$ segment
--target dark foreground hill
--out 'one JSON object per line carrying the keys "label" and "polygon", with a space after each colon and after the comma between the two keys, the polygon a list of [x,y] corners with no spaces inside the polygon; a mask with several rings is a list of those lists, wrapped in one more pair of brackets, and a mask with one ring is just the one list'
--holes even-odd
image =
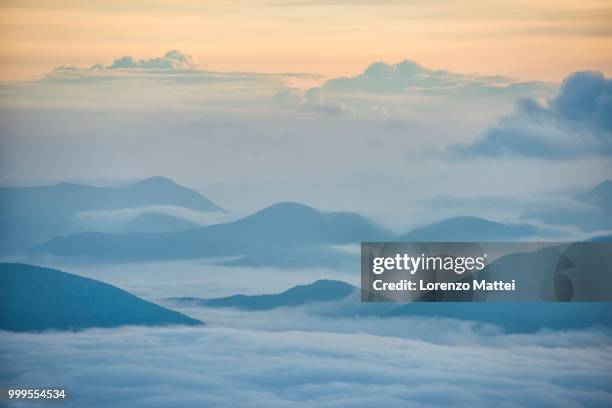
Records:
{"label": "dark foreground hill", "polygon": [[17,331],[76,330],[95,327],[115,327],[125,325],[197,325],[202,322],[144,300],[111,285],[57,270],[22,264],[2,263],[0,267],[0,330]]}

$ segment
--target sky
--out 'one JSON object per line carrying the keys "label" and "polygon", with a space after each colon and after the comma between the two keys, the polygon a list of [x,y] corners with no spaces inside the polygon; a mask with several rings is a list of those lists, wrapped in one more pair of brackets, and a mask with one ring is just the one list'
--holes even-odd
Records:
{"label": "sky", "polygon": [[80,1],[8,0],[0,3],[0,81],[37,79],[59,65],[89,65],[108,62],[120,55],[135,55],[152,58],[172,49],[181,49],[193,55],[208,69],[266,72],[307,72],[330,76],[353,75],[372,62],[381,60],[395,62],[408,58],[427,66],[461,72],[511,76],[520,78],[559,81],[569,72],[589,68],[612,74],[612,3],[602,0],[568,1],[564,0],[500,1],[473,0],[420,2],[385,0],[380,1],[226,0],[196,1],[192,0]]}
{"label": "sky", "polygon": [[47,184],[68,180],[90,183],[123,183],[158,175],[195,189],[235,214],[247,214],[280,201],[296,201],[324,210],[354,210],[397,230],[455,215],[480,215],[499,220],[516,220],[526,207],[549,205],[552,191],[571,201],[568,191],[590,188],[612,175],[612,79],[612,4],[600,1],[566,2],[491,2],[477,1],[415,3],[411,2],[309,1],[179,1],[85,2],[3,1],[0,6],[0,185]]}

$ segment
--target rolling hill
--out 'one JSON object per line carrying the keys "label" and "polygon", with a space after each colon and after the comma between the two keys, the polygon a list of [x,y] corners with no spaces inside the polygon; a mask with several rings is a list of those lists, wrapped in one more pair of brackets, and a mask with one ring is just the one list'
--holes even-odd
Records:
{"label": "rolling hill", "polygon": [[465,216],[463,217],[456,217],[437,222],[429,225],[417,228],[399,237],[397,241],[404,242],[472,242],[495,241],[508,241],[527,238],[538,234],[538,229],[527,224],[505,224],[487,220],[482,218]]}
{"label": "rolling hill", "polygon": [[307,261],[328,260],[337,256],[325,246],[346,244],[369,240],[385,240],[391,235],[355,213],[324,213],[301,204],[287,202],[273,205],[251,215],[234,222],[203,227],[183,231],[160,233],[110,234],[106,233],[85,233],[55,238],[32,249],[32,254],[48,254],[62,257],[109,261],[119,261],[173,259],[250,255],[266,264],[282,263],[288,265]]}
{"label": "rolling hill", "polygon": [[161,177],[153,177],[126,186],[118,187],[99,187],[68,183],[61,183],[49,186],[27,187],[0,187],[0,253],[18,252],[59,235],[69,233],[75,217],[79,212],[94,211],[108,211],[157,205],[164,205],[181,207],[196,211],[212,212],[225,210],[193,190],[179,185],[169,179]]}
{"label": "rolling hill", "polygon": [[537,220],[551,225],[574,226],[585,232],[599,232],[612,229],[612,181],[608,180],[600,183],[583,193],[575,195],[571,201],[556,205],[537,206],[533,208],[528,208],[521,214],[520,218],[526,220]]}
{"label": "rolling hill", "polygon": [[126,325],[197,325],[201,322],[153,303],[144,300],[111,285],[57,270],[22,264],[2,263],[0,267],[0,330],[15,331],[68,330],[77,330],[95,327],[116,327]]}
{"label": "rolling hill", "polygon": [[[340,281],[320,280],[308,285],[297,286],[280,293],[253,296],[237,295],[217,299],[176,298],[166,299],[177,307],[188,306],[233,308],[246,311],[259,311],[285,307],[304,307],[312,304],[324,302],[326,307],[308,309],[308,313],[328,318],[345,318],[366,317],[389,318],[419,317],[455,319],[498,326],[508,333],[532,333],[545,328],[559,330],[572,330],[596,326],[612,328],[612,302],[599,301],[585,302],[583,297],[585,286],[593,282],[594,265],[612,265],[611,255],[605,252],[605,247],[579,247],[583,244],[573,244],[561,251],[556,247],[548,247],[536,251],[506,255],[491,263],[486,270],[487,280],[508,280],[519,275],[530,275],[534,277],[534,293],[527,288],[521,293],[528,293],[531,299],[543,296],[542,301],[521,301],[521,294],[491,295],[488,302],[455,301],[439,302],[428,301],[403,303],[389,302],[361,302],[361,289]],[[559,272],[573,280],[575,302],[553,301],[555,284],[554,275]],[[605,292],[612,284],[609,277],[599,277],[601,287],[588,289],[595,299],[605,299],[609,296]],[[542,290],[547,283],[549,291]]]}
{"label": "rolling hill", "polygon": [[342,299],[359,289],[351,285],[344,282],[333,280],[319,280],[307,285],[296,286],[278,294],[260,295],[235,295],[227,297],[210,299],[203,299],[188,297],[167,299],[170,301],[189,305],[211,307],[229,307],[246,310],[268,310],[280,307],[298,306],[318,302],[328,302]]}

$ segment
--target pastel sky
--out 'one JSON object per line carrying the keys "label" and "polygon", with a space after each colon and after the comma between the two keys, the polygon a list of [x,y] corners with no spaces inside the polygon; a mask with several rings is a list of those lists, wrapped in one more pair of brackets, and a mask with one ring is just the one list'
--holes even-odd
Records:
{"label": "pastel sky", "polygon": [[559,81],[569,72],[584,69],[596,69],[608,75],[612,73],[612,2],[603,0],[568,1],[524,0],[499,1],[477,0],[416,2],[384,0],[380,1],[228,0],[197,1],[193,0],[78,1],[8,0],[0,3],[0,80],[29,80],[42,76],[54,68],[63,64],[85,66],[97,63],[109,63],[119,55],[134,55],[143,58],[161,55],[169,49],[187,50],[209,69],[266,72],[309,72],[332,76],[356,74],[373,61],[400,61],[407,58],[433,68],[442,68],[458,72],[507,75],[518,78]]}
{"label": "pastel sky", "polygon": [[414,2],[342,0],[128,1],[26,0],[0,2],[0,184],[46,184],[66,179],[88,182],[118,183],[161,175],[199,190],[234,213],[248,213],[279,201],[298,201],[321,209],[355,211],[405,231],[409,224],[469,213],[497,219],[515,219],[523,208],[539,208],[552,192],[592,187],[612,175],[612,1],[488,1],[478,0]]}

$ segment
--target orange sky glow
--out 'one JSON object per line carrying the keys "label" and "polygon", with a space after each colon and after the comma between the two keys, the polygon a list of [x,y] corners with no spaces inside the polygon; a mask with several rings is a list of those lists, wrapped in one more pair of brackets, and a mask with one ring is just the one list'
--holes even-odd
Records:
{"label": "orange sky glow", "polygon": [[62,64],[88,66],[97,63],[109,64],[113,59],[126,55],[142,58],[158,56],[171,49],[179,49],[194,56],[208,69],[267,72],[304,72],[335,76],[356,74],[371,62],[383,60],[390,63],[411,59],[431,68],[447,69],[456,72],[506,75],[524,79],[561,80],[568,72],[584,69],[600,70],[607,75],[612,74],[612,2],[596,0],[574,1],[519,0],[507,1],[472,0],[419,2],[382,0],[377,2],[332,0],[204,1],[178,0],[90,1],[60,0],[56,1],[21,0],[0,3],[0,81],[36,79]]}

